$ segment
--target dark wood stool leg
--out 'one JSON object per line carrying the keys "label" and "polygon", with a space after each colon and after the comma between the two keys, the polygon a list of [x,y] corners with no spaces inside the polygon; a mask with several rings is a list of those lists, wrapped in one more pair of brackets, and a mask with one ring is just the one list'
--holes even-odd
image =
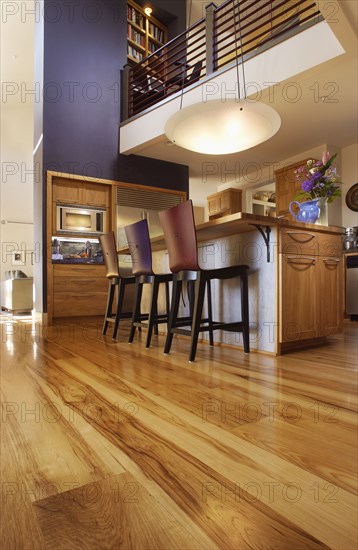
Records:
{"label": "dark wood stool leg", "polygon": [[117,335],[119,323],[121,316],[123,306],[123,302],[125,289],[125,284],[123,279],[120,279],[118,285],[118,290],[117,307],[114,325],[113,333],[112,338],[115,339],[117,338]]}
{"label": "dark wood stool leg", "polygon": [[195,359],[197,344],[202,317],[203,306],[205,294],[206,279],[202,271],[198,273],[197,281],[195,287],[195,300],[193,316],[192,324],[191,337],[191,343],[189,357],[189,361],[194,361]]}
{"label": "dark wood stool leg", "polygon": [[192,320],[193,316],[195,297],[195,280],[190,280],[188,281],[187,282],[187,287],[189,306],[189,314]]}
{"label": "dark wood stool leg", "polygon": [[141,302],[143,285],[137,277],[135,285],[135,295],[134,299],[133,312],[130,332],[128,340],[129,343],[132,343],[134,338],[136,328],[134,323],[138,322],[140,320]]}
{"label": "dark wood stool leg", "polygon": [[210,346],[214,345],[213,331],[212,322],[212,305],[211,286],[211,282],[209,279],[207,282],[207,297],[208,315],[209,335],[209,340]]}
{"label": "dark wood stool leg", "polygon": [[113,279],[109,281],[108,295],[107,299],[106,312],[103,326],[102,335],[105,335],[109,324],[108,318],[110,318],[112,311],[113,304],[115,291],[117,285],[115,281]]}
{"label": "dark wood stool leg", "polygon": [[244,353],[250,353],[249,332],[249,315],[248,292],[248,280],[247,271],[245,270],[240,277],[241,281],[241,311],[243,326],[243,335]]}
{"label": "dark wood stool leg", "polygon": [[146,348],[150,347],[151,340],[153,328],[154,326],[156,329],[156,334],[158,333],[157,312],[157,306],[159,287],[159,282],[155,276],[152,285],[152,291],[150,308],[148,322],[148,330],[146,344]]}
{"label": "dark wood stool leg", "polygon": [[178,314],[182,285],[182,281],[178,281],[177,277],[178,276],[174,275],[173,280],[172,298],[171,305],[171,309],[169,319],[169,326],[164,349],[164,353],[169,353],[171,347],[173,336],[172,329],[177,325],[175,324]]}
{"label": "dark wood stool leg", "polygon": [[167,281],[165,281],[165,295],[166,311],[167,329],[168,331],[169,329],[169,323],[170,309],[169,290],[169,282]]}

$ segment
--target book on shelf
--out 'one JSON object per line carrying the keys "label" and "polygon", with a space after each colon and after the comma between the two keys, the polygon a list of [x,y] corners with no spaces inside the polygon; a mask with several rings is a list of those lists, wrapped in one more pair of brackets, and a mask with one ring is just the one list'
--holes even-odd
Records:
{"label": "book on shelf", "polygon": [[142,61],[144,55],[135,48],[128,44],[128,56],[134,59],[138,62]]}
{"label": "book on shelf", "polygon": [[158,46],[152,42],[148,41],[148,48],[151,54],[155,52],[158,48]]}
{"label": "book on shelf", "polygon": [[149,23],[149,34],[153,37],[158,41],[162,43],[164,39],[164,34],[162,30],[157,27],[157,26],[150,22]]}
{"label": "book on shelf", "polygon": [[145,21],[144,16],[132,7],[128,5],[127,8],[127,18],[134,23],[143,29],[145,28]]}
{"label": "book on shelf", "polygon": [[127,37],[131,40],[135,42],[144,48],[145,46],[145,36],[142,34],[138,32],[128,23],[127,30]]}

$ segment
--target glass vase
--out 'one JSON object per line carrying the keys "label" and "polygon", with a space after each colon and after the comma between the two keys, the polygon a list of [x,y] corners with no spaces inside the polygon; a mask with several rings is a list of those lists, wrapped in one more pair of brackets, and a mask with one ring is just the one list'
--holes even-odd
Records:
{"label": "glass vase", "polygon": [[328,214],[327,210],[328,210],[327,198],[323,197],[318,199],[318,204],[320,211],[319,217],[318,218],[316,222],[316,224],[327,226],[328,226]]}

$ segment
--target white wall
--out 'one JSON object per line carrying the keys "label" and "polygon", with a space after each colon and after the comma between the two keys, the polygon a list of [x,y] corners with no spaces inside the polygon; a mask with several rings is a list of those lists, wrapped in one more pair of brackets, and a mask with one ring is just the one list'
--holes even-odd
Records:
{"label": "white wall", "polygon": [[353,227],[358,226],[358,213],[349,209],[346,204],[346,196],[347,192],[352,185],[358,182],[358,142],[342,149],[342,179],[343,183],[342,188],[342,225],[345,227]]}
{"label": "white wall", "polygon": [[[33,222],[33,179],[34,181],[32,152],[33,144],[33,118],[32,109],[14,106],[3,109],[1,125],[1,167],[2,171],[1,190],[1,206],[0,210],[1,226],[1,278],[3,282],[5,270],[20,269],[29,276],[33,275],[32,257],[31,253],[34,249]],[[22,266],[12,264],[13,251],[26,251],[25,257],[26,263]]]}
{"label": "white wall", "polygon": [[[24,3],[17,2],[19,9],[4,13],[1,19],[1,72],[2,88],[0,142],[1,167],[0,208],[0,231],[1,256],[0,279],[4,280],[6,270],[19,269],[29,276],[33,276],[34,246],[33,223],[33,184],[34,180],[33,163],[33,141],[34,125],[33,121],[34,99],[34,81],[33,62],[34,40],[34,19],[30,16],[26,18],[20,8]],[[13,264],[13,252],[25,252],[25,265]],[[25,5],[30,9],[32,0]]]}

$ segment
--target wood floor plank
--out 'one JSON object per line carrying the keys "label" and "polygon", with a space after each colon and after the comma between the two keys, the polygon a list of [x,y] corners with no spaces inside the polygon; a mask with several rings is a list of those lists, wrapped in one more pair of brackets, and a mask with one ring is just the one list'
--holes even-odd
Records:
{"label": "wood floor plank", "polygon": [[[330,339],[325,346],[288,354],[279,358],[200,344],[196,363],[187,363],[188,339],[175,339],[171,355],[163,355],[163,336],[153,337],[153,348],[144,348],[145,330],[132,346],[127,344],[127,326],[121,325],[119,343],[101,335],[101,319],[65,321],[44,329],[39,323],[21,323],[2,315],[1,384],[3,432],[2,462],[3,500],[6,496],[5,521],[1,520],[3,547],[7,550],[20,549],[145,548],[285,549],[327,548],[351,550],[357,546],[357,462],[357,323],[348,323],[343,334]],[[113,500],[113,483],[121,480],[140,488],[143,498],[137,511]],[[92,492],[100,489],[101,500]]]}
{"label": "wood floor plank", "polygon": [[[203,543],[207,544],[207,538],[203,541],[196,539],[186,526],[181,524],[168,513],[145,489],[132,474],[125,473],[69,491],[60,495],[52,496],[34,503],[34,507],[48,550],[67,550],[74,548],[84,548],[88,550],[109,550],[114,549],[136,550],[142,548],[165,550],[171,548],[196,550],[203,547]],[[216,545],[212,544],[207,549],[215,549]]]}

